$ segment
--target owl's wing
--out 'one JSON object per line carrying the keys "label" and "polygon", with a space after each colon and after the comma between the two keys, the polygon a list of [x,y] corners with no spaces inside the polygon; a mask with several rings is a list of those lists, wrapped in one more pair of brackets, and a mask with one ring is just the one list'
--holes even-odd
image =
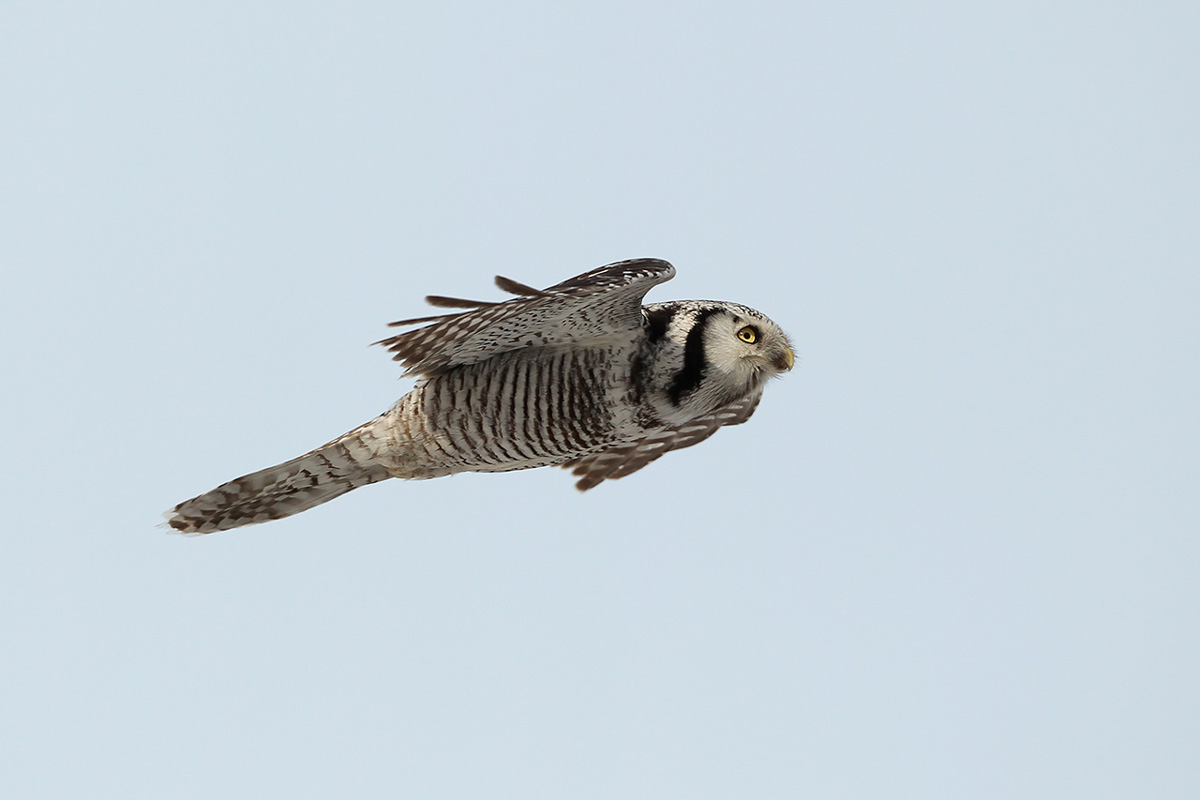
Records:
{"label": "owl's wing", "polygon": [[385,346],[406,368],[405,372],[432,375],[458,365],[471,364],[511,350],[532,347],[581,343],[617,332],[638,329],[642,324],[641,300],[650,288],[673,277],[676,269],[668,262],[657,259],[634,259],[600,267],[540,291],[498,275],[496,285],[517,297],[503,302],[491,303],[436,296],[425,298],[434,306],[470,309],[445,315],[393,322],[391,326],[433,323],[377,342]]}
{"label": "owl's wing", "polygon": [[577,458],[562,465],[581,478],[575,483],[578,490],[585,491],[596,486],[604,480],[624,477],[633,473],[670,451],[692,446],[710,437],[722,426],[740,424],[748,420],[758,405],[762,394],[760,390],[695,420],[655,432],[642,439]]}

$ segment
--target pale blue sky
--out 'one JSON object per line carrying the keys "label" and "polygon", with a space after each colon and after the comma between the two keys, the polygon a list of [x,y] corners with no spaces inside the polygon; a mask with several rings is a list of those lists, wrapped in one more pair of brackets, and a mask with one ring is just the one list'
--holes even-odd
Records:
{"label": "pale blue sky", "polygon": [[[5,277],[0,293],[7,455],[0,463],[6,521],[0,553],[0,796],[53,798],[369,797],[608,798],[1192,798],[1200,794],[1200,232],[1200,12],[1194,4],[552,3],[14,3],[0,9],[0,237]],[[493,297],[496,272],[542,287],[614,259],[669,258],[680,272],[649,299],[717,298],[759,307],[792,334],[801,363],[770,388],[753,421],[582,496],[561,469],[375,485],[290,520],[193,540],[156,529],[161,510],[225,480],[302,453],[383,411],[410,386],[378,347],[389,320],[423,314],[423,294]]]}

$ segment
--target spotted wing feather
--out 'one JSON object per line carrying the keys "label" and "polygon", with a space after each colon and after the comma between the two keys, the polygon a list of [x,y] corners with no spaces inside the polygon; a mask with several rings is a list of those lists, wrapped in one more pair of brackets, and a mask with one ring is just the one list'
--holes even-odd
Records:
{"label": "spotted wing feather", "polygon": [[541,291],[509,279],[496,278],[500,288],[520,296],[498,303],[486,303],[435,296],[432,303],[445,307],[471,307],[464,312],[392,323],[398,326],[427,322],[426,326],[380,341],[406,369],[406,373],[433,375],[459,365],[475,363],[520,348],[581,343],[642,326],[641,302],[648,289],[673,277],[676,271],[668,262],[657,259],[635,259],[594,269]]}
{"label": "spotted wing feather", "polygon": [[740,424],[748,420],[761,400],[761,390],[706,415],[688,422],[652,433],[644,438],[572,460],[562,465],[581,478],[575,483],[578,490],[585,491],[595,487],[604,480],[624,477],[633,473],[670,451],[689,447],[707,439],[723,426]]}

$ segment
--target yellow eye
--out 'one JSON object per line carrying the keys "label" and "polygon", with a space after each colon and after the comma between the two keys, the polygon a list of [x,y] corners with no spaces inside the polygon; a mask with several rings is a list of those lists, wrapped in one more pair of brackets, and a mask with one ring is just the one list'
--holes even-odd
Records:
{"label": "yellow eye", "polygon": [[752,326],[746,326],[739,330],[736,335],[742,341],[749,344],[753,344],[756,343],[759,337],[759,333],[757,329]]}

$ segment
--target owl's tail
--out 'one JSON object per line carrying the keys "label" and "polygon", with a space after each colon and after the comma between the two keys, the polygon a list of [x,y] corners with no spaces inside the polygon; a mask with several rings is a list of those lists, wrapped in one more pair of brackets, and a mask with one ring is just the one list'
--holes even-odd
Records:
{"label": "owl's tail", "polygon": [[376,419],[309,453],[278,465],[235,479],[197,497],[183,502],[166,512],[166,526],[183,533],[204,534],[286,517],[319,505],[359,487],[391,477],[372,457],[378,443],[373,430]]}

